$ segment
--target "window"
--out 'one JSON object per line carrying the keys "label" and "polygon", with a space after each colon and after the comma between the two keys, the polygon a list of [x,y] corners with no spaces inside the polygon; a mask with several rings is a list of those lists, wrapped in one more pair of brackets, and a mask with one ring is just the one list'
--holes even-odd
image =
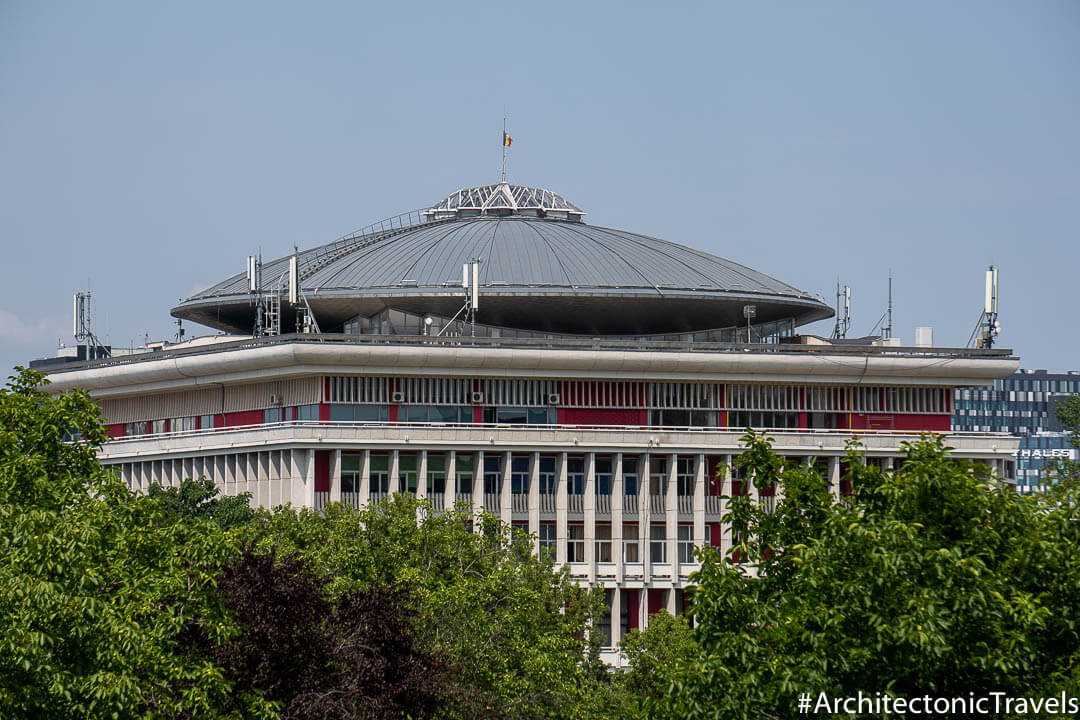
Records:
{"label": "window", "polygon": [[373,496],[377,494],[384,495],[389,492],[389,457],[384,454],[373,454],[370,458],[371,467],[370,472],[371,492]]}
{"label": "window", "polygon": [[584,458],[571,456],[567,458],[567,494],[580,495],[584,494],[585,475],[584,472]]}
{"label": "window", "polygon": [[584,562],[584,526],[579,524],[568,525],[567,562]]}
{"label": "window", "polygon": [[501,455],[486,454],[483,459],[483,470],[484,492],[488,494],[500,492],[502,486]]}
{"label": "window", "polygon": [[296,409],[296,418],[298,421],[311,422],[316,422],[320,419],[319,414],[320,406],[316,404],[312,405],[308,405],[298,406]]}
{"label": "window", "polygon": [[154,420],[150,422],[150,433],[153,434],[163,433],[167,431],[166,430],[167,421],[162,419],[163,420]]}
{"label": "window", "polygon": [[169,424],[171,432],[184,432],[196,430],[196,416],[190,416],[171,419]]}
{"label": "window", "polygon": [[611,545],[611,526],[606,524],[596,526],[595,554],[597,562],[603,562],[607,563],[612,561]]}
{"label": "window", "polygon": [[660,457],[654,456],[650,458],[649,493],[652,495],[666,495],[668,483],[667,462],[667,457]]}
{"label": "window", "polygon": [[624,562],[629,563],[637,563],[641,562],[639,551],[638,524],[626,524],[624,527],[624,538],[623,542],[624,548]]}
{"label": "window", "polygon": [[556,408],[516,407],[485,407],[483,413],[484,423],[513,424],[517,425],[534,424],[556,424]]}
{"label": "window", "polygon": [[126,423],[124,434],[128,436],[144,435],[147,431],[147,422],[145,421]]}
{"label": "window", "polygon": [[457,454],[455,458],[456,492],[458,496],[471,496],[473,487],[473,457],[470,455]]}
{"label": "window", "polygon": [[445,468],[445,457],[441,454],[435,454],[429,453],[427,459],[427,491],[428,495],[442,495],[445,491],[445,481],[446,477]]}
{"label": "window", "polygon": [[214,428],[213,415],[202,415],[198,417],[198,427],[201,429],[209,429]]}
{"label": "window", "polygon": [[418,459],[416,455],[412,454],[400,454],[398,458],[398,475],[399,481],[398,488],[400,492],[404,493],[415,494],[417,487],[417,467]]}
{"label": "window", "polygon": [[612,490],[612,460],[610,456],[597,456],[595,460],[595,491],[597,495],[610,495]]}
{"label": "window", "polygon": [[679,496],[693,496],[694,490],[696,476],[695,467],[695,458],[691,457],[679,457],[677,464],[677,491]]}
{"label": "window", "polygon": [[690,525],[678,525],[678,548],[679,562],[686,564],[695,562],[693,554],[694,549],[693,534],[693,527]]}
{"label": "window", "polygon": [[557,545],[556,534],[556,527],[555,523],[541,523],[539,527],[539,554],[542,559],[555,558]]}
{"label": "window", "polygon": [[511,462],[511,477],[512,493],[519,494],[524,494],[528,492],[529,486],[529,458],[526,456],[513,456]]}
{"label": "window", "polygon": [[638,463],[637,459],[627,458],[624,457],[623,464],[623,478],[624,494],[634,496],[638,494],[638,476],[637,469]]}
{"label": "window", "polygon": [[268,408],[263,411],[263,424],[278,423],[282,421],[283,409],[281,408]]}
{"label": "window", "polygon": [[353,455],[343,454],[341,458],[341,489],[343,493],[355,493],[359,492],[361,475],[360,468],[362,458],[358,455]]}
{"label": "window", "polygon": [[555,457],[549,456],[541,456],[539,460],[539,491],[543,494],[554,494],[556,490]]}
{"label": "window", "polygon": [[403,422],[432,423],[468,423],[472,421],[472,407],[466,407],[413,405],[401,405],[398,410],[398,421]]}
{"label": "window", "polygon": [[389,418],[389,408],[385,405],[355,405],[333,404],[330,408],[330,421],[379,422],[387,422]]}
{"label": "window", "polygon": [[657,563],[663,563],[667,562],[666,551],[666,529],[664,525],[658,524],[654,524],[650,526],[650,562]]}

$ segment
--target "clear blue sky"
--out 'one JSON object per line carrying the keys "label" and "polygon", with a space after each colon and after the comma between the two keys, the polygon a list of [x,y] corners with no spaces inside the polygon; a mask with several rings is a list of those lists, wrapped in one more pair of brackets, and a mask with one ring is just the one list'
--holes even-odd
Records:
{"label": "clear blue sky", "polygon": [[[1080,280],[1080,4],[1074,0],[1017,2],[563,3],[247,3],[49,2],[5,0],[0,9],[0,369],[53,353],[59,339],[70,344],[70,295],[90,283],[101,337],[118,346],[174,334],[168,310],[178,299],[243,269],[245,256],[259,249],[269,257],[325,242],[382,217],[432,204],[456,189],[498,179],[502,112],[508,107],[512,137],[511,181],[554,189],[588,212],[585,221],[658,236],[733,259],[832,301],[837,279],[852,286],[855,335],[869,332],[885,309],[887,274],[893,271],[896,333],[911,343],[915,326],[934,326],[936,345],[964,345],[981,309],[984,266],[1001,266],[1001,345],[1014,348],[1027,368],[1080,369],[1077,287]],[[829,321],[810,329],[829,334]]]}

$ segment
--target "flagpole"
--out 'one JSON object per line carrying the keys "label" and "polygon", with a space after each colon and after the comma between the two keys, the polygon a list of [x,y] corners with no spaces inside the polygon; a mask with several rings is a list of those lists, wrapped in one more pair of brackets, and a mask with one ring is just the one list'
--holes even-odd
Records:
{"label": "flagpole", "polygon": [[504,111],[504,117],[502,141],[502,159],[501,182],[506,183],[506,167],[507,155],[506,132],[506,116]]}

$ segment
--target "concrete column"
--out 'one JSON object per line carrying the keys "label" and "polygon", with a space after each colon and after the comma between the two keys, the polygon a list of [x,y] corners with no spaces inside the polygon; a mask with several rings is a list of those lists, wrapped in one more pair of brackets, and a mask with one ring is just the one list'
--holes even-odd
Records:
{"label": "concrete column", "polygon": [[360,484],[358,496],[358,503],[360,507],[365,507],[371,505],[371,452],[368,448],[361,453],[360,460]]}
{"label": "concrete column", "polygon": [[[721,557],[725,557],[732,546],[732,537],[731,526],[729,522],[721,521],[720,526],[721,537],[719,550]],[[726,487],[721,494],[723,496],[731,496],[733,485],[733,469],[732,465],[733,455],[725,455],[723,461],[725,468],[725,476],[724,483]],[[725,516],[729,509],[729,500],[725,499],[721,499],[720,503],[721,519]]]}
{"label": "concrete column", "polygon": [[500,489],[499,512],[500,521],[510,526],[512,519],[512,481],[511,477],[512,463],[512,456],[511,452],[505,451],[502,457],[502,470],[501,475],[502,481],[502,485]]}
{"label": "concrete column", "polygon": [[446,480],[444,486],[444,510],[448,511],[455,507],[456,500],[457,486],[456,469],[456,451],[449,451],[446,455],[445,465],[446,469]]}
{"label": "concrete column", "polygon": [[678,484],[677,480],[678,458],[677,454],[670,454],[668,458],[667,489],[665,504],[665,521],[666,551],[667,559],[671,567],[671,580],[673,584],[677,581],[679,572],[678,547]]}
{"label": "concrete column", "polygon": [[835,503],[840,500],[840,457],[830,457],[828,460],[828,467],[830,491]]}
{"label": "concrete column", "polygon": [[428,454],[427,450],[422,450],[418,453],[417,470],[417,482],[416,497],[422,499],[427,498],[427,478]]}
{"label": "concrete column", "polygon": [[648,587],[638,590],[639,595],[638,612],[638,626],[640,630],[644,630],[648,627],[649,621],[648,598]]}
{"label": "concrete column", "polygon": [[557,455],[556,508],[556,534],[557,538],[556,565],[560,566],[567,563],[568,515],[567,452],[562,452]]}
{"label": "concrete column", "polygon": [[647,585],[651,579],[651,568],[649,539],[650,535],[650,498],[651,486],[650,477],[651,473],[650,462],[651,457],[647,453],[640,456],[639,460],[638,515],[639,552],[643,567],[643,576]]}
{"label": "concrete column", "polygon": [[341,449],[336,449],[330,452],[330,465],[329,469],[330,481],[330,502],[340,502],[342,493],[342,479],[341,475],[342,463],[342,453]]}
{"label": "concrete column", "polygon": [[707,457],[703,454],[697,454],[695,461],[695,478],[693,502],[693,541],[696,548],[706,544],[705,516],[705,505],[707,473]]}
{"label": "concrete column", "polygon": [[388,466],[389,484],[389,491],[392,493],[402,493],[401,482],[399,477],[400,471],[400,459],[398,450],[393,450],[390,454]]}
{"label": "concrete column", "polygon": [[594,584],[596,577],[596,556],[595,552],[596,532],[596,491],[595,468],[595,452],[587,452],[584,459],[585,481],[583,504],[584,526],[584,559],[588,569],[589,582]]}
{"label": "concrete column", "polygon": [[539,478],[540,456],[539,452],[530,453],[529,470],[528,509],[528,531],[533,538],[538,538],[540,522],[540,495]]}
{"label": "concrete column", "polygon": [[610,609],[611,617],[611,637],[610,641],[611,647],[618,647],[619,643],[622,639],[621,616],[621,590],[617,583],[612,594],[612,600]]}
{"label": "concrete column", "polygon": [[484,458],[484,453],[478,450],[473,457],[473,483],[472,500],[474,524],[474,532],[480,532],[480,528],[479,517],[484,513],[484,474],[483,470]]}
{"label": "concrete column", "polygon": [[613,459],[613,474],[611,504],[611,520],[612,558],[615,564],[616,591],[615,598],[621,598],[618,586],[624,579],[624,551],[623,544],[624,540],[623,515],[624,480],[623,475],[623,458],[622,453],[616,453]]}

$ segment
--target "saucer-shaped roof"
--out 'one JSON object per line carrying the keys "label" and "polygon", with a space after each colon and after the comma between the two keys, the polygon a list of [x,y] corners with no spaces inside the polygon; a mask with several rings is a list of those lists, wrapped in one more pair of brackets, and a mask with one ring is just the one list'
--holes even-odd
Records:
{"label": "saucer-shaped roof", "polygon": [[[323,331],[335,331],[354,316],[370,316],[388,307],[416,313],[450,317],[463,306],[462,265],[480,259],[479,324],[546,332],[595,335],[638,335],[689,332],[744,324],[743,305],[756,305],[755,324],[791,317],[797,325],[832,316],[832,309],[814,297],[749,267],[678,244],[630,232],[588,225],[581,221],[582,211],[554,192],[503,183],[459,191],[417,216],[416,224],[361,233],[298,254],[299,283]],[[241,272],[189,298],[172,310],[173,315],[231,332],[249,333],[255,322],[247,275]],[[291,255],[263,264],[262,290],[282,288]]]}

